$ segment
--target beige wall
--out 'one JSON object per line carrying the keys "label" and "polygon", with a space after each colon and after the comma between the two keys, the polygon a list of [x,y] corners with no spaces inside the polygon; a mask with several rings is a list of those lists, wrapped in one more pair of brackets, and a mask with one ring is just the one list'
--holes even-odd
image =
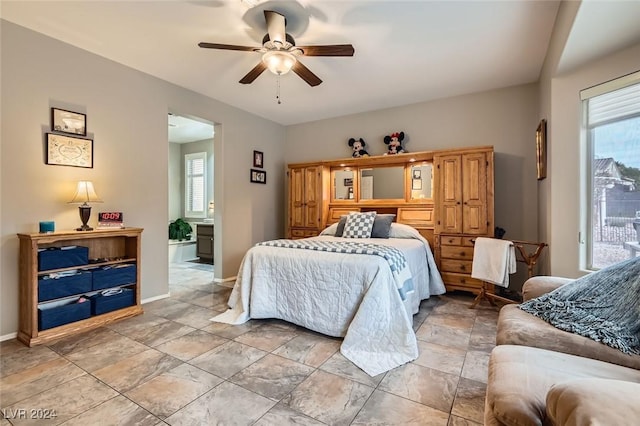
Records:
{"label": "beige wall", "polygon": [[561,74],[557,71],[568,36],[580,7],[580,2],[561,2],[539,84],[540,108],[539,117],[548,119],[548,166],[547,179],[539,182],[539,219],[540,238],[550,244],[548,255],[542,259],[542,271],[547,274],[571,277],[578,277],[585,274],[585,244],[578,244],[578,233],[586,230],[586,208],[580,205],[586,186],[586,177],[581,167],[586,157],[585,146],[581,139],[581,103],[578,96],[581,90],[635,71],[640,70],[640,45],[610,55]]}
{"label": "beige wall", "polygon": [[[0,293],[2,302],[0,336],[16,332],[18,317],[18,242],[16,232],[37,232],[39,220],[55,220],[57,229],[70,229],[79,226],[77,206],[67,205],[78,179],[92,180],[98,193],[105,202],[95,207],[90,224],[95,224],[96,210],[123,210],[126,224],[145,228],[142,241],[142,295],[145,300],[168,293],[167,249],[168,197],[168,161],[167,112],[174,111],[216,122],[215,160],[216,240],[216,278],[235,276],[241,259],[248,247],[259,241],[280,237],[285,233],[282,221],[284,200],[284,128],[277,124],[10,23],[1,20],[1,149],[0,188],[2,199],[0,210]],[[87,114],[88,136],[94,138],[94,169],[44,165],[44,134],[50,127],[49,116],[52,105]],[[254,148],[264,152],[268,185],[249,184],[249,175]]]}
{"label": "beige wall", "polygon": [[[396,131],[404,131],[406,135],[403,145],[407,151],[412,152],[470,146],[493,145],[495,150],[495,224],[507,230],[505,238],[537,240],[537,184],[535,162],[535,131],[538,124],[538,92],[536,83],[376,111],[286,127],[286,159],[288,163],[350,157],[352,151],[347,142],[352,137],[365,139],[370,155],[380,155],[387,151],[383,140],[384,136]],[[513,282],[517,290],[523,279],[520,272]]]}
{"label": "beige wall", "polygon": [[586,205],[581,205],[581,200],[585,200],[587,176],[582,166],[586,161],[586,145],[581,137],[582,104],[579,98],[579,92],[584,89],[622,76],[640,70],[640,43],[634,47],[619,52],[593,62],[572,72],[553,77],[551,81],[551,121],[548,155],[554,160],[550,163],[550,173],[553,178],[550,183],[550,212],[547,232],[552,250],[550,265],[551,274],[572,277],[577,277],[585,273],[585,243],[578,244],[578,232],[586,232]]}

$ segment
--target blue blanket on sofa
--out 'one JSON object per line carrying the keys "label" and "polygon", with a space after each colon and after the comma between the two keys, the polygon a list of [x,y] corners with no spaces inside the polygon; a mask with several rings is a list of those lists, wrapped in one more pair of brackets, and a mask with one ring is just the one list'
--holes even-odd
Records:
{"label": "blue blanket on sofa", "polygon": [[544,320],[559,329],[584,336],[629,354],[640,354],[640,256],[619,263],[580,278],[538,298],[532,299],[519,305],[520,309]]}

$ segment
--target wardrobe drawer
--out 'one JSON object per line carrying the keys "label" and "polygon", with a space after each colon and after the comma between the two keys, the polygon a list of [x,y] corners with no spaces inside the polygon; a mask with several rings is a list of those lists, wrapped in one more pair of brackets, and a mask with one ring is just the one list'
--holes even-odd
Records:
{"label": "wardrobe drawer", "polygon": [[473,261],[473,247],[453,246],[449,246],[443,245],[441,248],[441,259],[455,259]]}
{"label": "wardrobe drawer", "polygon": [[442,235],[440,238],[441,245],[444,246],[461,246],[462,244],[462,237],[460,236],[452,236]]}
{"label": "wardrobe drawer", "polygon": [[451,272],[464,273],[469,274],[472,270],[472,261],[447,259],[442,259],[440,263],[440,270],[443,272]]}
{"label": "wardrobe drawer", "polygon": [[441,274],[445,284],[458,285],[466,286],[476,288],[480,288],[482,285],[482,281],[472,278],[467,274],[454,273],[448,272],[444,272]]}

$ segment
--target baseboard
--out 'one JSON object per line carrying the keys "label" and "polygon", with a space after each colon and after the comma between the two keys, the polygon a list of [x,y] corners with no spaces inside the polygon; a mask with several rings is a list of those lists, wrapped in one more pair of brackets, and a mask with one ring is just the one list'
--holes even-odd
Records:
{"label": "baseboard", "polygon": [[231,277],[221,279],[219,278],[214,278],[213,282],[224,287],[233,288],[233,282],[234,284],[238,276],[235,276]]}
{"label": "baseboard", "polygon": [[170,297],[170,293],[167,293],[165,294],[141,300],[141,304],[144,304],[152,302],[158,300],[164,299]]}
{"label": "baseboard", "polygon": [[17,332],[13,332],[15,333],[11,333],[4,335],[0,336],[0,342],[3,341],[9,340],[13,339],[17,337]]}

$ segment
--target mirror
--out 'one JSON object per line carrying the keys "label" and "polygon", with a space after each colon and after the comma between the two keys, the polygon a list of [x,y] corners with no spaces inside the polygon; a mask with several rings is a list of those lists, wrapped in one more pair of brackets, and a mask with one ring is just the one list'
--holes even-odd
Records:
{"label": "mirror", "polygon": [[422,199],[432,199],[432,164],[427,163],[413,165],[411,168],[411,200]]}
{"label": "mirror", "polygon": [[381,167],[361,169],[360,184],[360,200],[383,199],[404,199],[404,166],[393,166],[391,167]]}
{"label": "mirror", "polygon": [[353,199],[354,197],[353,187],[354,183],[354,172],[351,170],[335,170],[333,174],[334,180],[334,189],[333,196],[334,200],[344,200]]}

